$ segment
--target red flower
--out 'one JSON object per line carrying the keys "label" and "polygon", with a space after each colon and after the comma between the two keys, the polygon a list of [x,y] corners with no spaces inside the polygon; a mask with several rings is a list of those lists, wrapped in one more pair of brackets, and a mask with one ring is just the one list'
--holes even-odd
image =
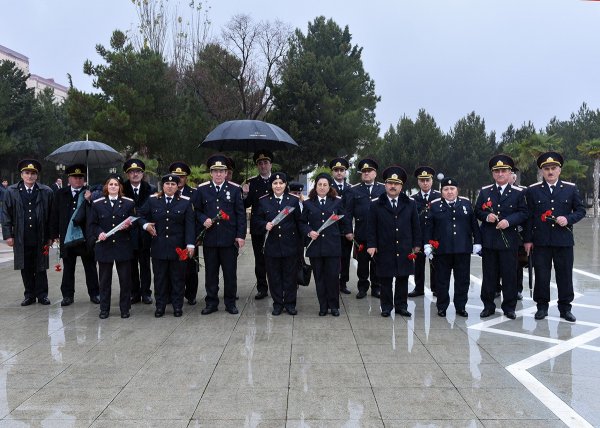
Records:
{"label": "red flower", "polygon": [[339,216],[335,214],[332,214],[330,218],[333,221],[337,221],[339,220]]}
{"label": "red flower", "polygon": [[187,260],[188,256],[188,252],[187,249],[177,247],[176,250],[177,253],[180,261],[184,261]]}
{"label": "red flower", "polygon": [[48,255],[49,253],[49,247],[48,245],[44,245],[42,249],[42,254],[44,255]]}
{"label": "red flower", "polygon": [[433,240],[429,240],[428,242],[434,249],[438,249],[440,244],[439,245],[439,241]]}
{"label": "red flower", "polygon": [[358,252],[362,252],[364,249],[364,244],[360,244],[358,247]]}
{"label": "red flower", "polygon": [[416,260],[417,256],[417,254],[413,252],[412,252],[407,256],[409,260],[413,261]]}
{"label": "red flower", "polygon": [[485,210],[491,208],[493,204],[491,200],[487,200],[489,201],[483,203],[482,205],[482,209]]}
{"label": "red flower", "polygon": [[56,264],[54,268],[56,272],[60,272],[62,269],[62,267],[60,263],[58,264]]}
{"label": "red flower", "polygon": [[220,210],[218,217],[225,221],[229,221],[230,220],[230,216],[225,212],[222,210]]}
{"label": "red flower", "polygon": [[283,213],[286,217],[289,213],[289,210],[290,209],[286,208],[283,210]]}

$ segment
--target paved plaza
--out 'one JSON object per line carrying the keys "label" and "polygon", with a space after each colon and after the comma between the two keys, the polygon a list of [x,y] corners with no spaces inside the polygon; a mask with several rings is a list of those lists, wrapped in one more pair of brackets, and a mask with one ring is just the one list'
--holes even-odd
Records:
{"label": "paved plaza", "polygon": [[438,317],[432,293],[409,301],[412,318],[381,318],[378,298],[356,299],[355,267],[349,285],[353,295],[341,295],[341,317],[320,317],[314,285],[299,288],[298,316],[271,316],[271,300],[255,301],[252,247],[247,245],[240,254],[238,272],[240,315],[226,314],[222,301],[219,312],[202,317],[204,273],[200,273],[199,303],[195,306],[184,305],[184,317],[174,318],[169,307],[164,318],[155,319],[153,305],[134,304],[129,320],[119,318],[117,277],[115,272],[111,318],[99,320],[99,307],[89,302],[79,263],[74,306],[60,308],[60,273],[49,270],[51,306],[19,306],[24,293],[19,271],[13,271],[11,251],[0,243],[0,427],[327,427],[398,427],[421,426],[460,427],[517,427],[600,426],[600,245],[598,220],[585,219],[575,227],[576,240],[574,281],[576,293],[573,310],[578,322],[572,324],[560,319],[554,302],[545,321],[536,321],[525,274],[525,299],[517,305],[517,321],[506,319],[498,309],[497,316],[480,320],[481,259],[472,256],[472,278],[467,319],[457,318],[451,305],[446,319]]}

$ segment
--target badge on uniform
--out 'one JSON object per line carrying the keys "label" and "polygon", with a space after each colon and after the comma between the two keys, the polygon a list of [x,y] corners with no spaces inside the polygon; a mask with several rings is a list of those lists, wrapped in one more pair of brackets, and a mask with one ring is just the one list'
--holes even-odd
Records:
{"label": "badge on uniform", "polygon": [[464,214],[467,215],[467,211],[465,206],[463,204],[463,208],[462,206]]}
{"label": "badge on uniform", "polygon": [[226,199],[228,200],[232,199],[230,197],[230,193],[228,190],[226,193]]}

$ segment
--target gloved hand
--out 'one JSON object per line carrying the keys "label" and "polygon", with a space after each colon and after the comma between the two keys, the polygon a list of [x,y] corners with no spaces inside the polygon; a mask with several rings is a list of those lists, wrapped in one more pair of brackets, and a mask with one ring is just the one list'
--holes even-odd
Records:
{"label": "gloved hand", "polygon": [[433,259],[433,249],[432,245],[428,244],[425,244],[424,249],[424,253],[426,257],[430,260]]}
{"label": "gloved hand", "polygon": [[473,247],[472,253],[475,255],[479,254],[481,252],[482,248],[483,247],[479,244],[474,244]]}

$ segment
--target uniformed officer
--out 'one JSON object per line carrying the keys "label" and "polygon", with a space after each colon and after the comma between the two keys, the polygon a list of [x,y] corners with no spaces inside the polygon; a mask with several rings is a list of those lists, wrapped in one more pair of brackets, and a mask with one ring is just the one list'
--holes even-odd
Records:
{"label": "uniformed officer", "polygon": [[[414,263],[408,255],[420,252],[422,238],[416,204],[412,199],[402,192],[403,185],[407,182],[407,173],[401,166],[390,166],[384,170],[383,177],[385,184],[385,192],[371,202],[368,220],[368,231],[367,252],[374,260],[377,265],[377,273],[381,286],[380,304],[382,317],[389,317],[393,308],[396,314],[409,317],[413,315],[407,310],[408,282],[408,277],[414,273]],[[395,278],[395,293],[393,289],[393,282]]]}
{"label": "uniformed officer", "polygon": [[[151,236],[139,229],[140,225],[135,225],[132,229],[134,250],[134,258],[132,261],[132,303],[135,304],[141,301],[145,304],[152,304],[151,293],[151,272],[150,254]],[[123,169],[128,178],[123,187],[124,196],[133,199],[137,210],[145,204],[150,195],[155,193],[156,189],[143,179],[145,170],[145,163],[139,159],[131,158],[124,163]]]}
{"label": "uniformed officer", "polygon": [[235,161],[232,157],[227,157],[227,170],[226,181],[231,182],[233,182],[233,174],[235,170],[236,166]]}
{"label": "uniformed officer", "polygon": [[[330,161],[329,166],[332,172],[333,182],[333,187],[339,196],[343,199],[344,193],[352,187],[346,180],[347,171],[350,166],[348,161],[343,158],[336,158]],[[346,287],[349,280],[349,275],[350,261],[353,245],[352,241],[343,236],[341,240],[342,251],[339,284],[340,292],[346,294],[351,294],[351,291]]]}
{"label": "uniformed officer", "polygon": [[481,299],[484,305],[484,310],[479,314],[483,318],[494,315],[496,306],[494,301],[497,282],[499,274],[503,281],[503,298],[501,306],[505,316],[512,320],[516,318],[517,289],[516,278],[517,256],[520,239],[517,227],[525,222],[528,216],[524,193],[521,188],[511,186],[508,182],[515,163],[511,157],[503,154],[499,154],[492,157],[488,163],[495,183],[482,188],[478,196],[475,208],[476,216],[481,223],[480,228],[482,239],[482,270],[483,276],[481,290]]}
{"label": "uniformed officer", "polygon": [[571,311],[571,303],[574,297],[572,275],[574,255],[573,250],[574,243],[573,225],[585,217],[585,208],[576,184],[559,179],[564,159],[558,152],[550,151],[540,155],[537,160],[537,166],[542,170],[543,180],[530,186],[527,193],[527,202],[530,214],[525,233],[525,249],[528,254],[531,250],[535,272],[535,284],[533,298],[537,305],[535,319],[540,320],[547,316],[550,298],[550,284],[552,265],[554,265],[556,282],[558,289],[558,308],[561,318],[573,323],[577,320]]}
{"label": "uniformed officer", "polygon": [[[207,161],[207,166],[210,170],[211,180],[198,185],[195,204],[197,222],[206,231],[203,240],[203,252],[205,267],[206,306],[201,313],[206,315],[218,310],[219,300],[218,294],[219,288],[219,268],[223,273],[225,310],[233,315],[239,312],[235,304],[237,289],[237,259],[239,248],[244,247],[246,232],[246,218],[240,185],[226,181],[227,167],[227,158],[222,155],[212,155]],[[226,213],[227,218],[217,216],[220,212]]]}
{"label": "uniformed officer", "polygon": [[314,188],[309,192],[308,199],[303,202],[303,209],[301,219],[301,230],[303,236],[308,236],[308,242],[313,241],[306,250],[306,254],[310,259],[313,270],[320,310],[318,316],[325,316],[330,309],[332,316],[339,316],[339,287],[338,282],[340,267],[341,246],[340,235],[350,233],[350,224],[346,216],[326,228],[319,233],[319,228],[333,215],[345,215],[341,199],[334,190],[332,176],[326,173],[320,173],[316,178]]}
{"label": "uniformed officer", "polygon": [[349,217],[350,222],[354,221],[354,233],[348,234],[345,238],[355,241],[354,250],[357,261],[358,291],[356,298],[361,299],[365,297],[370,286],[371,288],[371,295],[375,297],[380,297],[380,291],[379,281],[377,277],[376,266],[371,256],[366,251],[358,251],[361,245],[366,246],[367,240],[367,232],[368,224],[367,220],[371,199],[374,199],[385,193],[385,186],[375,181],[376,179],[378,166],[377,162],[369,158],[364,158],[359,161],[357,165],[361,172],[361,183],[353,185],[351,189],[345,192],[343,200],[345,209]]}
{"label": "uniformed officer", "polygon": [[[199,265],[195,259],[197,256],[197,249],[195,249],[194,257],[190,258],[186,261],[185,280],[185,289],[184,296],[190,306],[197,304],[198,274]],[[188,177],[191,173],[191,170],[188,164],[182,161],[178,161],[172,163],[169,167],[170,172],[179,176],[180,180],[178,186],[181,195],[189,197],[192,202],[194,201],[194,195],[195,190],[187,184]]]}
{"label": "uniformed officer", "polygon": [[85,184],[85,178],[87,170],[86,165],[80,164],[75,164],[66,167],[65,172],[68,178],[68,185],[55,191],[50,222],[50,235],[53,240],[60,243],[60,251],[63,262],[63,272],[61,284],[61,291],[63,298],[60,306],[69,306],[74,302],[76,261],[79,256],[84,268],[87,291],[91,302],[96,304],[100,303],[98,274],[94,254],[89,248],[85,239],[76,243],[64,243],[70,223],[81,228],[85,238],[85,220],[79,223],[74,219],[76,210],[79,218],[85,219],[85,210],[91,201],[92,194]]}
{"label": "uniformed officer", "polygon": [[[269,193],[271,189],[270,180],[273,158],[273,154],[267,150],[261,150],[254,153],[253,159],[259,171],[258,175],[247,180],[242,187],[244,203],[245,208],[251,207],[250,219],[258,205],[259,198]],[[265,230],[254,230],[251,225],[250,231],[255,263],[255,269],[257,292],[255,299],[259,300],[265,298],[268,294],[268,286],[264,256],[262,252],[262,247],[264,242],[265,234]]]}
{"label": "uniformed officer", "polygon": [[[470,273],[471,253],[476,254],[481,250],[481,237],[478,223],[472,206],[468,198],[458,196],[458,181],[447,176],[441,182],[441,189],[442,197],[431,201],[429,220],[425,223],[424,243],[424,255],[433,260],[436,273],[437,311],[439,316],[445,317],[447,309],[450,303],[449,291],[451,274],[454,273],[454,295],[453,300],[456,314],[463,317],[468,317],[466,306],[470,282]],[[436,249],[429,241],[434,241],[439,245]]]}
{"label": "uniformed officer", "polygon": [[[411,196],[416,203],[419,216],[421,231],[423,235],[425,232],[425,227],[430,215],[430,202],[441,197],[440,193],[432,188],[433,178],[436,172],[431,166],[418,166],[414,172],[414,175],[417,180],[420,190]],[[426,260],[424,253],[419,252],[415,261],[415,273],[414,277],[415,287],[408,295],[410,297],[416,297],[424,295],[425,272]],[[429,267],[430,280],[429,282],[432,293],[436,297],[436,291],[435,270],[430,260]],[[421,249],[427,241],[421,242]]]}
{"label": "uniformed officer", "polygon": [[[105,181],[103,188],[104,196],[93,201],[88,220],[87,233],[90,238],[97,242],[95,246],[95,258],[98,263],[100,298],[100,312],[99,317],[103,319],[108,318],[110,311],[111,294],[113,270],[113,263],[116,267],[120,285],[119,304],[121,318],[129,318],[131,303],[131,261],[134,256],[131,228],[132,224],[126,221],[129,217],[135,215],[135,205],[133,200],[123,196],[121,180],[116,174],[111,174]],[[106,234],[117,226],[124,222],[122,229],[110,236]]]}
{"label": "uniformed officer", "polygon": [[49,187],[37,182],[41,166],[39,161],[32,159],[24,159],[18,163],[17,167],[21,175],[21,181],[8,187],[5,193],[2,208],[2,227],[3,237],[9,247],[13,247],[14,259],[14,270],[20,270],[25,289],[24,296],[21,306],[27,306],[35,303],[36,299],[43,305],[49,305],[47,271],[49,263],[49,258],[44,246],[51,244],[49,229],[49,217],[52,205],[53,193]]}
{"label": "uniformed officer", "polygon": [[[286,191],[287,183],[287,175],[282,172],[276,172],[271,175],[272,192],[260,198],[256,211],[252,218],[255,230],[265,229],[268,233],[264,245],[264,253],[268,280],[273,301],[273,315],[278,316],[284,309],[291,315],[296,315],[297,265],[298,260],[297,256],[298,242],[300,241],[299,222],[301,214],[298,197],[291,195]],[[286,209],[294,209],[282,219],[276,226],[272,221]]]}
{"label": "uniformed officer", "polygon": [[183,313],[184,286],[186,262],[177,251],[187,251],[187,258],[193,257],[195,245],[195,218],[193,208],[189,197],[181,195],[178,189],[179,176],[175,174],[168,174],[162,177],[162,192],[152,195],[139,210],[140,222],[143,229],[152,236],[151,252],[154,277],[154,284],[156,304],[155,317],[163,317],[168,298],[167,293],[167,285],[171,284],[171,293],[170,300],[173,306],[174,317],[180,317]]}

